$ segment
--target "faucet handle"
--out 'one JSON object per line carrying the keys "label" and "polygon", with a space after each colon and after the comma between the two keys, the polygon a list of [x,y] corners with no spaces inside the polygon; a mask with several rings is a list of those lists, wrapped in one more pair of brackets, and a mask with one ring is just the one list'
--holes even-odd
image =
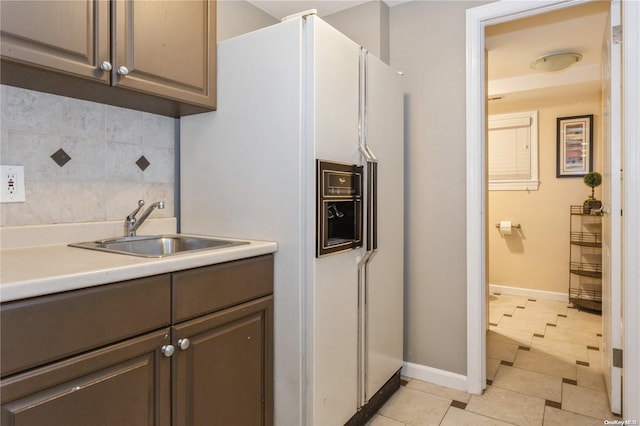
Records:
{"label": "faucet handle", "polygon": [[136,218],[135,217],[135,216],[145,204],[144,200],[140,200],[139,199],[137,208],[133,211],[127,216],[127,220],[129,221]]}

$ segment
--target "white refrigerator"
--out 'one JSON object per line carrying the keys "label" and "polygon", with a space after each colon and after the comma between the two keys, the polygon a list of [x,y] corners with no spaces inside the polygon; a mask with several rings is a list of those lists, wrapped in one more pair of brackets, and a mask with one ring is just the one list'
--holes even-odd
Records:
{"label": "white refrigerator", "polygon": [[[275,257],[274,371],[275,425],[342,425],[352,419],[402,366],[403,344],[403,254],[404,214],[403,93],[400,75],[315,15],[292,19],[218,44],[218,111],[185,117],[180,120],[180,232],[278,241]],[[377,165],[377,192],[364,191],[364,246],[329,256],[316,257],[316,163],[318,159],[350,164]],[[366,235],[377,230],[377,250],[367,251]]]}

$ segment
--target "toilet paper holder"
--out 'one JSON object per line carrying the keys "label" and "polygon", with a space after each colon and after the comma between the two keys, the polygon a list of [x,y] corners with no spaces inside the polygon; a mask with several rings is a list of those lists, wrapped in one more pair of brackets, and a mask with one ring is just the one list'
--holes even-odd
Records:
{"label": "toilet paper holder", "polygon": [[[516,228],[518,230],[522,229],[521,228],[521,224],[512,224],[511,226],[512,228]],[[495,224],[495,227],[499,229],[500,227],[500,223],[496,223],[498,224]]]}

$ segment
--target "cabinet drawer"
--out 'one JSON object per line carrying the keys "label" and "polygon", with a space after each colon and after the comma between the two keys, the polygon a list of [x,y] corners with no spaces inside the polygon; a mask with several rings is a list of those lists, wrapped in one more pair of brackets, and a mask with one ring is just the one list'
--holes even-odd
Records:
{"label": "cabinet drawer", "polygon": [[0,306],[0,329],[3,344],[0,349],[0,371],[3,376],[79,353],[169,325],[170,321],[170,274],[156,276],[36,298],[7,303]]}
{"label": "cabinet drawer", "polygon": [[172,278],[173,304],[173,323],[176,323],[273,293],[273,255],[267,255],[224,263],[196,269],[174,273]]}

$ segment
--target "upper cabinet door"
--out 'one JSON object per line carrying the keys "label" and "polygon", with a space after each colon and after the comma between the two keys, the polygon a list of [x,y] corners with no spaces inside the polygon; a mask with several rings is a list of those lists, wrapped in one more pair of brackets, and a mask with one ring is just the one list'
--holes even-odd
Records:
{"label": "upper cabinet door", "polygon": [[102,63],[110,61],[110,38],[109,3],[105,1],[90,0],[62,1],[0,1],[1,28],[2,38],[1,52],[2,56],[20,62],[34,64],[47,68],[96,80],[109,84],[110,73],[101,69]]}
{"label": "upper cabinet door", "polygon": [[211,108],[215,107],[216,59],[215,54],[216,12],[215,1],[200,0],[154,1],[115,0],[112,4],[114,16],[112,24],[114,33],[112,85],[129,88],[140,91]]}

